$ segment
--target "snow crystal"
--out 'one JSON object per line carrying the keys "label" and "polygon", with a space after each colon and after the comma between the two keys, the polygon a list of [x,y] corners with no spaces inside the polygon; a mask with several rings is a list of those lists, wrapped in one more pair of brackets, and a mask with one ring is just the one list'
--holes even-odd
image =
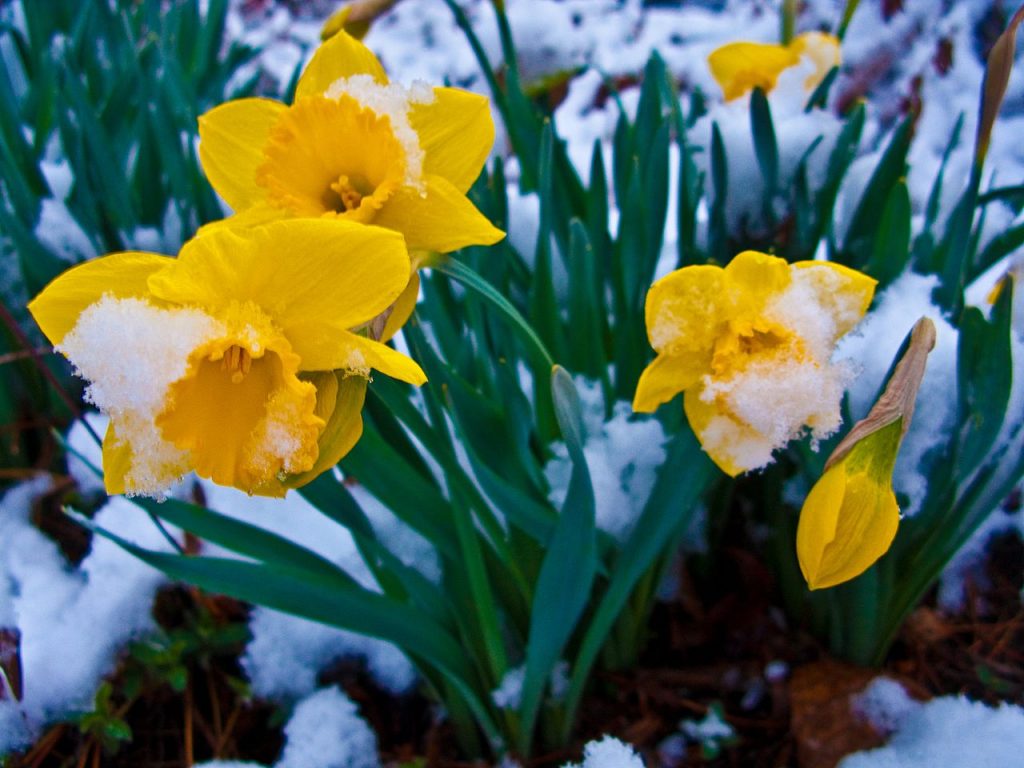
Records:
{"label": "snow crystal", "polygon": [[[666,439],[660,422],[652,418],[636,418],[629,403],[618,402],[614,405],[611,419],[604,421],[604,402],[600,384],[578,377],[574,379],[580,394],[586,438],[584,452],[594,488],[596,501],[596,520],[598,527],[623,541],[628,537],[654,486],[657,471],[665,459],[664,443]],[[563,443],[553,445],[553,456],[544,469],[551,488],[549,499],[558,508],[564,502],[572,470],[571,460]]]}
{"label": "snow crystal", "polygon": [[894,489],[906,496],[910,503],[901,511],[906,515],[912,515],[918,510],[926,492],[925,461],[930,451],[946,442],[955,420],[957,332],[932,302],[931,293],[938,284],[936,277],[907,272],[890,285],[879,297],[876,308],[869,313],[858,329],[840,342],[835,357],[852,359],[862,371],[849,388],[851,411],[855,419],[864,418],[880,392],[884,379],[903,340],[920,316],[929,317],[935,325],[937,334],[936,345],[929,357],[917,401],[922,407],[916,408],[910,429],[901,446],[894,474]]}
{"label": "snow crystal", "polygon": [[709,708],[706,717],[700,721],[690,720],[685,720],[680,723],[680,729],[684,736],[696,743],[704,744],[708,742],[721,742],[731,740],[735,735],[735,731],[721,716],[717,708],[713,706]]}
{"label": "snow crystal", "polygon": [[567,763],[562,768],[645,768],[642,760],[632,747],[611,736],[605,736],[601,739],[589,742],[584,748],[584,759],[582,764]]}
{"label": "snow crystal", "polygon": [[356,705],[342,692],[336,688],[327,688],[313,694],[298,704],[284,730],[286,742],[282,755],[275,768],[376,768],[380,765],[376,736],[365,721],[359,716]]}
{"label": "snow crystal", "polygon": [[415,81],[408,88],[397,83],[380,84],[370,75],[354,75],[347,78],[342,78],[332,83],[324,94],[327,98],[336,99],[347,96],[379,115],[389,119],[393,134],[404,150],[406,161],[406,184],[425,194],[425,183],[423,177],[423,167],[424,155],[419,136],[410,124],[409,113],[413,105],[428,105],[434,101],[433,88],[421,81]]}
{"label": "snow crystal", "polygon": [[936,698],[921,705],[910,705],[898,718],[897,730],[887,746],[850,755],[840,762],[838,768],[960,768],[964,766],[1003,766],[1018,765],[1024,748],[1024,709],[1011,705],[991,708],[963,697]]}
{"label": "snow crystal", "polygon": [[187,373],[190,355],[201,343],[223,333],[223,325],[197,309],[162,309],[136,298],[117,299],[108,294],[82,312],[76,325],[56,348],[71,360],[78,375],[90,382],[86,390],[86,399],[111,416],[118,438],[131,444],[131,465],[126,475],[127,483],[142,492],[163,492],[173,480],[184,475],[188,467],[188,454],[165,440],[153,420],[164,409],[169,386]]}
{"label": "snow crystal", "polygon": [[878,676],[866,688],[851,701],[852,711],[872,725],[878,731],[885,734],[890,734],[898,731],[905,720],[919,705],[908,694],[900,683],[888,677]]}
{"label": "snow crystal", "polygon": [[503,709],[517,709],[521,701],[522,689],[525,677],[525,664],[507,670],[498,687],[490,693],[492,700],[497,707]]}

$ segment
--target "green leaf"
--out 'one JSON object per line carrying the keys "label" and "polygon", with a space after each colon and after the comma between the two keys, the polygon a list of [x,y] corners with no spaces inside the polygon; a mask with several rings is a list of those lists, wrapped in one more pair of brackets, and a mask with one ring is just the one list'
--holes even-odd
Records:
{"label": "green leaf", "polygon": [[764,91],[758,87],[751,92],[750,109],[750,119],[754,148],[764,185],[762,206],[763,214],[768,222],[774,221],[773,202],[778,188],[779,176],[779,160],[778,149],[770,105]]}
{"label": "green leaf", "polygon": [[881,219],[876,232],[873,251],[866,272],[879,281],[879,290],[898,277],[905,270],[910,254],[912,213],[910,195],[905,181],[899,180],[892,186],[881,214]]}
{"label": "green leaf", "polygon": [[350,585],[355,584],[354,580],[344,571],[322,556],[283,537],[256,526],[201,507],[171,498],[159,502],[146,497],[136,497],[131,500],[138,506],[165,521],[197,536],[238,553],[267,563],[306,572],[327,581]]}
{"label": "green leaf", "polygon": [[957,354],[958,418],[959,428],[956,473],[961,483],[985,460],[1001,429],[1009,402],[1014,372],[1010,338],[1011,330],[1013,282],[1007,280],[992,312],[992,321],[986,321],[980,311],[973,307],[966,308],[962,317]]}
{"label": "green leaf", "polygon": [[666,544],[675,540],[673,532],[687,528],[700,500],[719,474],[700,446],[690,429],[685,426],[667,447],[666,460],[659,469],[654,488],[628,539],[619,552],[612,567],[607,588],[586,628],[572,670],[569,689],[564,702],[566,714],[562,736],[566,739],[593,665],[612,627],[626,605],[633,589],[658,558],[664,555]]}
{"label": "green leaf", "polygon": [[552,371],[551,383],[556,415],[573,467],[567,494],[560,518],[544,559],[537,581],[526,653],[525,671],[520,708],[519,740],[522,753],[528,754],[544,688],[586,606],[597,569],[595,498],[583,450],[584,436],[578,395],[571,378],[565,370],[557,366]]}
{"label": "green leaf", "polygon": [[717,123],[712,123],[711,170],[713,193],[710,212],[710,222],[708,238],[709,244],[709,256],[720,264],[726,264],[730,258],[728,251],[728,234],[726,218],[726,206],[728,198],[728,167],[724,143]]}

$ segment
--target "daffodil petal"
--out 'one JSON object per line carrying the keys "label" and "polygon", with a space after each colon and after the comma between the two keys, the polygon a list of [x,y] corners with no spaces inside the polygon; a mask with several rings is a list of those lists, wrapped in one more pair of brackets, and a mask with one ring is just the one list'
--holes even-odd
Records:
{"label": "daffodil petal", "polygon": [[707,360],[694,356],[675,356],[664,354],[656,357],[641,374],[633,401],[633,410],[637,412],[653,412],[660,405],[670,400],[679,393],[695,385],[707,367]]}
{"label": "daffodil petal", "polygon": [[344,31],[340,30],[319,46],[297,83],[296,100],[309,96],[322,96],[339,79],[365,74],[372,76],[376,81],[383,84],[389,81],[378,59],[367,47]]}
{"label": "daffodil petal", "polygon": [[108,495],[116,495],[123,494],[130,490],[126,486],[126,476],[132,466],[132,453],[130,445],[118,437],[112,420],[108,425],[102,444],[102,461],[103,477],[105,490]]}
{"label": "daffodil petal", "polygon": [[308,363],[313,351],[324,342],[318,336],[333,333],[335,328],[358,327],[378,315],[394,302],[409,283],[410,261],[401,237],[395,232],[333,219],[289,219],[246,230],[220,229],[188,242],[169,268],[150,279],[152,293],[169,301],[206,308],[212,314],[233,302],[257,304],[273,320],[302,359],[302,370],[333,368]]}
{"label": "daffodil petal", "polygon": [[256,184],[256,170],[263,161],[263,152],[273,127],[287,109],[286,105],[264,98],[247,98],[225,102],[199,117],[199,158],[208,179],[213,187],[235,212],[241,211],[262,201],[266,192]]}
{"label": "daffodil petal", "polygon": [[266,203],[260,202],[225,218],[210,222],[200,227],[196,234],[197,238],[218,230],[227,229],[249,228],[266,224],[289,217],[287,212]]}
{"label": "daffodil petal", "polygon": [[[308,472],[288,477],[284,484],[289,488],[298,488],[310,482],[323,472],[337,464],[355,445],[363,432],[361,412],[365,397],[368,380],[361,376],[340,376],[333,371],[317,373],[310,379],[317,388],[318,414],[327,421],[319,440],[319,453],[316,463]],[[330,415],[325,416],[320,403],[329,400]]]}
{"label": "daffodil petal", "polygon": [[714,266],[702,265],[687,267],[673,272],[654,283],[648,292],[645,303],[645,315],[649,340],[656,352],[676,355],[691,354],[705,361],[710,355],[722,316],[723,288],[725,284],[723,269]]}
{"label": "daffodil petal", "polygon": [[686,390],[684,397],[684,409],[690,425],[701,444],[703,449],[719,468],[728,475],[734,477],[744,472],[763,466],[772,460],[773,445],[764,435],[720,410],[713,402],[707,402],[701,398],[701,386]]}
{"label": "daffodil petal", "polygon": [[837,37],[823,32],[811,31],[800,35],[793,39],[789,47],[797,56],[809,58],[815,64],[815,71],[805,80],[804,87],[809,90],[816,88],[824,79],[832,68],[839,66],[841,62],[840,42]]}
{"label": "daffodil petal", "polygon": [[419,296],[420,281],[418,273],[414,272],[411,276],[408,285],[396,301],[384,327],[380,340],[387,343],[405,324],[414,310]]}
{"label": "daffodil petal", "polygon": [[801,261],[792,265],[798,272],[800,278],[805,279],[813,291],[820,306],[829,311],[836,325],[835,340],[849,332],[863,318],[871,304],[877,284],[876,280],[860,272],[839,264],[823,261]]}
{"label": "daffodil petal", "polygon": [[769,92],[775,85],[779,74],[785,69],[798,63],[799,57],[797,52],[789,48],[777,45],[746,42],[736,42],[718,48],[709,55],[708,62],[712,75],[723,90],[724,98],[728,101],[740,96],[757,86]]}
{"label": "daffodil petal", "polygon": [[[822,589],[848,581],[863,573],[889,549],[897,531],[899,519],[899,510],[891,485],[879,483],[864,472],[846,475],[840,464],[830,468],[814,487],[803,505],[797,537],[797,546],[801,567],[810,589]],[[833,531],[832,538],[827,537],[830,527]]]}
{"label": "daffodil petal", "polygon": [[91,260],[76,266],[56,278],[28,305],[28,309],[47,338],[55,345],[59,345],[66,334],[73,329],[83,311],[106,294],[119,298],[150,298],[147,281],[153,275],[176,262],[171,257],[141,252],[122,252]]}
{"label": "daffodil petal", "polygon": [[364,376],[368,375],[370,370],[375,370],[393,378],[418,386],[424,383],[428,378],[417,363],[407,356],[382,343],[348,332],[343,332],[338,339],[338,346],[344,356],[340,358],[334,367]]}
{"label": "daffodil petal", "polygon": [[504,238],[505,233],[493,226],[489,220],[480,213],[464,194],[443,177],[428,174],[424,195],[412,188],[404,188],[396,192],[384,205],[373,219],[373,224],[402,232],[409,250],[426,250],[444,253],[471,245],[490,245]]}
{"label": "daffodil petal", "polygon": [[446,87],[435,87],[434,101],[428,104],[414,104],[410,113],[410,123],[418,135],[425,157],[424,172],[447,178],[459,192],[465,193],[477,178],[494,143],[495,129],[488,99],[484,96],[459,89]]}
{"label": "daffodil petal", "polygon": [[759,314],[771,298],[781,293],[791,283],[790,265],[783,259],[754,251],[745,251],[735,256],[725,268],[725,272],[729,285],[728,289],[732,298],[734,311],[738,310],[744,314]]}

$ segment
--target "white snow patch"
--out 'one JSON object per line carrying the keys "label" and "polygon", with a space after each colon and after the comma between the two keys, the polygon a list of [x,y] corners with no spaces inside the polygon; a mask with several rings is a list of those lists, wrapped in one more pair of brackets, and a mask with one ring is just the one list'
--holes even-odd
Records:
{"label": "white snow patch", "polygon": [[991,708],[963,697],[941,697],[919,705],[904,702],[905,709],[890,690],[882,696],[888,701],[882,708],[889,717],[886,721],[896,725],[897,730],[886,746],[853,754],[843,759],[837,768],[961,768],[965,766],[990,767],[1019,765],[1024,746],[1024,708],[1012,705]]}
{"label": "white snow patch", "polygon": [[584,748],[584,759],[582,764],[566,763],[562,768],[644,768],[644,762],[632,747],[611,736],[605,735],[602,739],[589,742]]}
{"label": "white snow patch", "polygon": [[286,744],[281,757],[274,768],[376,768],[380,765],[376,735],[359,715],[356,705],[342,692],[336,688],[327,688],[310,695],[297,705],[285,729]]}
{"label": "white snow patch", "polygon": [[[657,471],[665,459],[664,445],[666,438],[660,423],[656,419],[634,416],[630,403],[618,402],[614,405],[611,419],[604,421],[604,400],[600,384],[576,376],[575,381],[581,400],[586,438],[584,450],[596,498],[596,520],[598,527],[622,541],[628,537],[653,488]],[[545,467],[545,473],[551,488],[548,498],[559,508],[566,498],[572,467],[565,444],[559,443],[553,446],[554,456]]]}

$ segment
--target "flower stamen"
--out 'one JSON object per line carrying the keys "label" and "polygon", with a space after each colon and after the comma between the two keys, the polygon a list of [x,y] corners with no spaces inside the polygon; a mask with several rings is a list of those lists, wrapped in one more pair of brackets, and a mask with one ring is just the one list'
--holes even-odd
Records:
{"label": "flower stamen", "polygon": [[372,194],[372,190],[368,189],[369,185],[365,183],[360,185],[345,174],[341,174],[336,182],[331,183],[329,189],[325,194],[325,208],[341,213],[358,209],[362,203],[363,197],[368,194]]}
{"label": "flower stamen", "polygon": [[[238,384],[242,382],[251,369],[252,363],[252,355],[248,349],[239,345],[232,345],[223,355],[221,362],[221,369],[231,373],[231,383]],[[215,359],[211,356],[211,360]]]}

